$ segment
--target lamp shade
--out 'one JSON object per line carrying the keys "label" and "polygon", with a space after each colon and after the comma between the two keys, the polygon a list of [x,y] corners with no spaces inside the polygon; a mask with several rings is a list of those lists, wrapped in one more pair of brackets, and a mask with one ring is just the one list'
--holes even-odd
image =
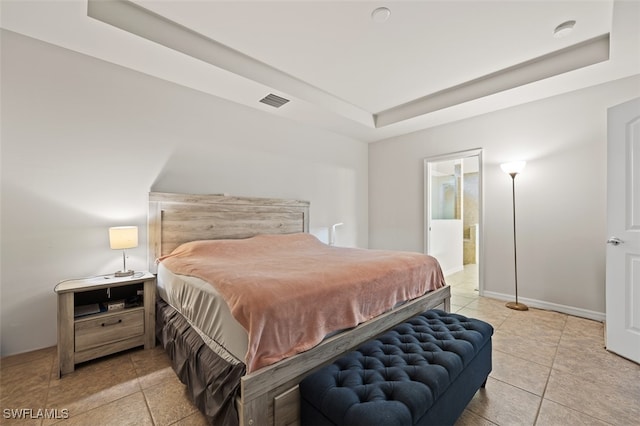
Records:
{"label": "lamp shade", "polygon": [[138,246],[138,226],[122,226],[120,227],[113,227],[109,228],[110,249],[126,249],[133,248]]}
{"label": "lamp shade", "polygon": [[516,161],[512,162],[504,163],[500,165],[502,170],[506,173],[511,175],[512,174],[517,174],[521,173],[524,168],[527,162],[523,161]]}

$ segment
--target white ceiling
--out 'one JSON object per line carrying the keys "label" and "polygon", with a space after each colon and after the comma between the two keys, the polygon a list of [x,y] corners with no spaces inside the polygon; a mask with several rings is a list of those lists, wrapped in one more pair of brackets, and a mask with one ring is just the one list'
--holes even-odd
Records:
{"label": "white ceiling", "polygon": [[[547,0],[457,1],[307,1],[119,0],[90,0],[92,17],[87,16],[87,0],[49,1],[1,0],[0,23],[3,28],[114,63],[264,111],[319,126],[369,142],[393,136],[640,73],[640,1],[551,1]],[[596,38],[599,51],[609,40],[609,60],[578,59],[579,65],[564,65],[556,60],[564,55],[549,55]],[[278,110],[257,101],[271,92],[291,100]],[[553,38],[553,28],[568,20],[576,20],[575,30],[565,38]],[[392,11],[388,21],[379,24],[371,19],[372,10],[383,5]],[[521,75],[508,84],[509,77],[501,71],[515,68]],[[529,71],[536,64],[544,71]],[[610,33],[610,39],[597,37]]]}

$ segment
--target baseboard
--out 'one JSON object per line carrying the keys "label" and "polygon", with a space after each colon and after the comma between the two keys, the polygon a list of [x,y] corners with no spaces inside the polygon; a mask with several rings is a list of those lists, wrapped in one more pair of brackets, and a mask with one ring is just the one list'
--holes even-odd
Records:
{"label": "baseboard", "polygon": [[[606,317],[605,313],[593,311],[575,307],[538,300],[519,297],[519,301],[531,307],[547,310],[559,312],[575,316],[589,319],[604,322]],[[506,301],[513,301],[513,295],[499,293],[487,291],[484,291],[482,296]]]}
{"label": "baseboard", "polygon": [[460,272],[464,270],[464,265],[460,265],[462,266],[457,266],[442,272],[445,277],[448,277],[450,275]]}

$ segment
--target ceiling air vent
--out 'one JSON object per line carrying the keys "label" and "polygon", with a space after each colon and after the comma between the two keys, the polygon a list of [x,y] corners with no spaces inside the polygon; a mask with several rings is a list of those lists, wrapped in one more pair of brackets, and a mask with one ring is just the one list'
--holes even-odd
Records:
{"label": "ceiling air vent", "polygon": [[273,107],[278,108],[285,104],[289,102],[289,100],[281,97],[274,94],[270,94],[259,101],[263,103],[269,105]]}

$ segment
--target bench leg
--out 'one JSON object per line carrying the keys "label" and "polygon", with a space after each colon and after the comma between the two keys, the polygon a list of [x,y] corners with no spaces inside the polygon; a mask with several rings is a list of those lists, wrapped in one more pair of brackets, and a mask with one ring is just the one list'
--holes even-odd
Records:
{"label": "bench leg", "polygon": [[485,388],[488,380],[488,376],[484,381],[481,386],[481,388]]}

